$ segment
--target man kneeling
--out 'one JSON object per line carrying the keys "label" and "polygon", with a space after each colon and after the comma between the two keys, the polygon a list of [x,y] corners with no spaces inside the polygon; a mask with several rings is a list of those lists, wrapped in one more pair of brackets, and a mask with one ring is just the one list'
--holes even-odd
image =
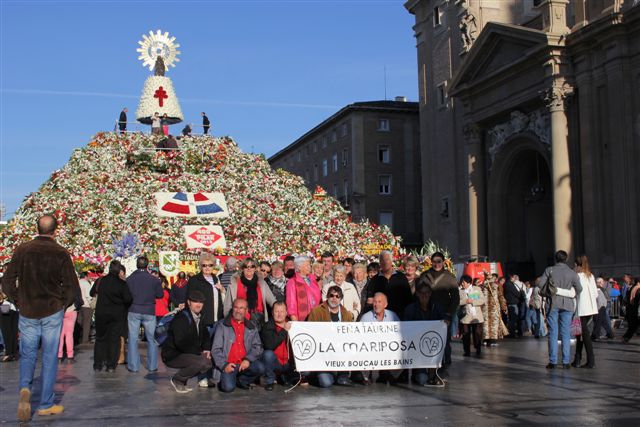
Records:
{"label": "man kneeling", "polygon": [[201,313],[205,299],[204,295],[198,291],[192,291],[187,298],[187,307],[176,314],[169,327],[166,340],[163,345],[161,357],[167,367],[180,369],[170,380],[177,393],[187,393],[193,389],[187,387],[188,378],[207,372],[211,367],[210,337],[206,325],[200,324]]}
{"label": "man kneeling", "polygon": [[276,380],[276,374],[279,373],[283,379],[283,383],[289,382],[293,373],[293,364],[289,361],[288,332],[291,325],[287,318],[287,307],[285,302],[278,301],[272,307],[273,313],[272,317],[263,327],[260,333],[264,347],[264,351],[262,358],[265,367],[266,391],[272,391]]}
{"label": "man kneeling", "polygon": [[260,360],[263,350],[258,330],[251,321],[247,320],[246,316],[249,305],[245,299],[238,298],[233,301],[232,311],[217,327],[215,331],[212,349],[212,355],[214,362],[214,380],[219,379],[220,390],[224,392],[231,392],[237,387],[243,389],[249,389],[252,382],[257,378],[264,374],[264,366]]}

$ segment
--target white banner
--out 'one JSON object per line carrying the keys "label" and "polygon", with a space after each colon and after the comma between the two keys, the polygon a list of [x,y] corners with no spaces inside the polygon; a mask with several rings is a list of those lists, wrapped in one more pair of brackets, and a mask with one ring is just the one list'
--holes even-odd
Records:
{"label": "white banner", "polygon": [[206,217],[225,218],[229,216],[229,210],[223,193],[217,193],[199,192],[195,193],[179,192],[158,192],[153,194],[156,200],[156,212],[158,216],[179,217]]}
{"label": "white banner", "polygon": [[447,328],[444,321],[408,321],[399,322],[293,322],[289,334],[296,363],[296,369],[301,372],[310,371],[338,371],[381,370],[415,368],[435,368],[441,366],[446,340]]}
{"label": "white banner", "polygon": [[201,248],[214,249],[218,248],[222,249],[226,248],[226,242],[223,231],[221,226],[214,225],[202,226],[196,226],[188,225],[184,227],[184,233],[187,245],[187,248]]}
{"label": "white banner", "polygon": [[180,256],[179,252],[175,251],[158,251],[159,259],[159,269],[162,274],[169,277],[173,276],[178,274],[179,270],[179,262]]}

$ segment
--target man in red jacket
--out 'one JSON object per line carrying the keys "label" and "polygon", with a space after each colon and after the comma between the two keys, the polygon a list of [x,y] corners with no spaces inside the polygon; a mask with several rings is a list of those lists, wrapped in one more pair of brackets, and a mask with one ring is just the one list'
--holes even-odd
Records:
{"label": "man in red jacket", "polygon": [[31,408],[30,399],[40,340],[42,347],[42,387],[38,415],[53,415],[63,412],[64,406],[54,404],[54,386],[58,369],[57,355],[64,312],[71,305],[80,291],[78,279],[69,252],[53,240],[58,226],[56,218],[50,215],[44,215],[37,221],[38,236],[31,241],[18,246],[7,269],[3,282],[4,291],[8,297],[19,309],[20,355],[20,393],[17,416],[20,422],[28,422],[31,418]]}

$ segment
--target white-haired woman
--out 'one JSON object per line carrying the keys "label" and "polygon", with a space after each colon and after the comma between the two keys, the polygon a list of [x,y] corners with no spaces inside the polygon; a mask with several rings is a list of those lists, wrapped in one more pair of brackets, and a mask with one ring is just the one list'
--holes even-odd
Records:
{"label": "white-haired woman", "polygon": [[361,314],[366,310],[362,309],[366,306],[367,296],[367,288],[369,281],[367,274],[367,268],[364,263],[359,262],[354,264],[352,268],[353,276],[353,283],[357,291],[360,298]]}
{"label": "white-haired woman", "polygon": [[308,257],[300,256],[294,259],[295,271],[294,276],[288,280],[285,289],[287,309],[289,316],[292,321],[305,321],[311,310],[322,302],[320,289],[313,274],[311,274],[311,262]]}
{"label": "white-haired woman", "polygon": [[333,267],[333,281],[324,286],[322,290],[322,294],[323,302],[326,298],[328,289],[333,286],[339,286],[343,292],[343,296],[342,305],[352,314],[354,319],[357,319],[360,313],[361,309],[360,295],[354,285],[346,281],[346,274],[347,276],[346,268],[342,265],[338,265]]}
{"label": "white-haired woman", "polygon": [[258,263],[252,258],[246,258],[242,263],[240,272],[232,276],[230,283],[225,296],[224,305],[224,312],[225,316],[232,310],[234,299],[241,298],[247,300],[248,306],[247,315],[254,324],[260,329],[263,323],[268,321],[268,311],[267,307],[271,307],[276,299],[265,280],[257,274]]}

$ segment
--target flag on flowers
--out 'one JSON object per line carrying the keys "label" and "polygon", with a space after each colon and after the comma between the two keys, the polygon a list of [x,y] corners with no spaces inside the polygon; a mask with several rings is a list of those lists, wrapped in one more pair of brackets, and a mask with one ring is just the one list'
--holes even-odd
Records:
{"label": "flag on flowers", "polygon": [[188,225],[184,227],[185,231],[185,237],[187,244],[187,248],[191,249],[193,248],[222,249],[226,248],[226,242],[222,228],[215,225],[199,226]]}
{"label": "flag on flowers", "polygon": [[225,218],[229,216],[227,204],[223,193],[213,193],[199,192],[195,193],[181,192],[158,192],[154,194],[156,201],[157,212],[158,216],[174,217],[178,216],[183,217],[208,217]]}
{"label": "flag on flowers", "polygon": [[180,257],[179,252],[175,251],[158,251],[159,259],[159,269],[162,274],[166,276],[172,276],[177,275],[180,270],[179,265]]}

